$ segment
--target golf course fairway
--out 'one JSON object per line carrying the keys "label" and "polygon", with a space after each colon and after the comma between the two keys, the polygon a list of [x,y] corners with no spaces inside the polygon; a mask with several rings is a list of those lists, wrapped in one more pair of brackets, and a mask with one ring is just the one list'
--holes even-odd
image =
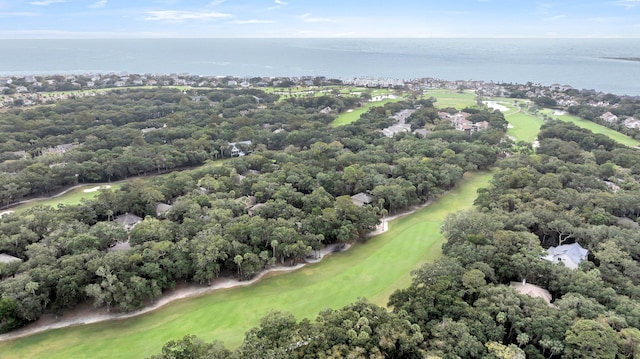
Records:
{"label": "golf course fairway", "polygon": [[466,174],[464,182],[428,206],[414,213],[390,222],[388,232],[372,238],[366,244],[359,244],[347,251],[331,255],[321,262],[308,265],[294,272],[273,275],[253,285],[220,291],[171,303],[155,311],[132,318],[52,330],[0,343],[0,357],[8,358],[143,358],[160,352],[162,345],[169,340],[178,339],[187,334],[194,334],[207,341],[215,339],[221,340],[230,348],[235,348],[242,342],[245,331],[259,324],[259,319],[270,310],[290,311],[298,317],[314,317],[324,308],[339,308],[361,297],[380,305],[386,305],[390,293],[411,283],[410,271],[440,256],[443,239],[438,229],[448,213],[472,207],[478,189],[486,186],[493,175],[488,172]]}

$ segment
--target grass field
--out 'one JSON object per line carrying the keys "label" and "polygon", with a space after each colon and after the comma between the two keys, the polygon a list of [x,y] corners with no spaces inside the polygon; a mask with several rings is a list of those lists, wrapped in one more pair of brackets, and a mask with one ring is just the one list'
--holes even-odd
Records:
{"label": "grass field", "polygon": [[507,135],[515,137],[518,140],[533,143],[539,132],[540,128],[544,122],[540,117],[523,112],[516,112],[512,113],[506,113],[505,118],[512,127],[507,130]]}
{"label": "grass field", "polygon": [[619,132],[616,131],[609,128],[573,115],[568,114],[558,115],[554,114],[554,110],[548,109],[541,110],[541,112],[555,119],[573,123],[580,127],[588,129],[595,133],[603,134],[624,145],[633,147],[640,146],[640,142]]}
{"label": "grass field", "polygon": [[[111,183],[100,183],[88,184],[70,191],[61,196],[49,199],[39,200],[38,199],[7,209],[19,213],[24,211],[37,205],[46,205],[56,208],[58,204],[73,205],[81,203],[83,198],[92,198],[98,195],[99,191],[84,192],[85,189],[90,189],[98,186],[107,185],[111,186],[111,190],[116,190],[120,188],[123,183],[129,181],[127,180],[121,180]],[[194,169],[196,170],[210,166],[219,166],[231,159],[227,159],[217,160],[209,162]],[[161,174],[142,178],[149,178],[167,176],[171,174],[172,172]],[[139,177],[134,177],[129,180],[131,180]],[[0,210],[0,212],[4,212],[6,210]],[[184,171],[191,171],[188,169]]]}
{"label": "grass field", "polygon": [[[90,189],[101,184],[89,184],[87,185],[74,189],[59,197],[43,200],[35,200],[7,209],[19,213],[24,211],[37,205],[41,205],[50,206],[56,208],[58,204],[73,205],[81,203],[82,199],[87,198],[87,199],[92,198],[98,195],[100,191],[84,192],[85,189]],[[112,191],[120,187],[121,183],[110,184]]]}
{"label": "grass field", "polygon": [[331,94],[331,88],[312,88],[302,87],[284,88],[268,87],[263,88],[258,88],[267,93],[274,93],[280,95],[280,100],[283,100],[287,98],[298,96],[304,97],[307,96],[312,96],[317,97]]}
{"label": "grass field", "polygon": [[245,331],[258,324],[260,318],[271,309],[290,311],[298,317],[312,317],[325,308],[339,308],[363,296],[376,304],[385,305],[391,292],[410,283],[410,271],[426,261],[430,261],[440,256],[443,239],[439,232],[440,226],[447,213],[471,207],[478,188],[486,186],[492,175],[486,172],[471,175],[457,188],[427,207],[414,214],[389,223],[389,231],[345,252],[335,254],[316,264],[310,265],[292,273],[275,275],[251,286],[227,290],[172,303],[156,311],[135,318],[54,330],[11,341],[0,343],[1,358],[142,358],[158,352],[166,341],[179,338],[187,334],[195,334],[206,340],[218,339],[224,341],[229,348],[237,347],[241,342]]}
{"label": "grass field", "polygon": [[260,89],[268,93],[275,93],[280,95],[280,100],[296,96],[313,96],[317,97],[331,94],[334,90],[343,96],[352,96],[357,97],[364,92],[370,92],[372,96],[386,95],[390,93],[390,89],[370,89],[362,87],[326,86],[318,87],[314,86],[312,87],[296,87],[288,88],[266,87]]}
{"label": "grass field", "polygon": [[[514,103],[514,99],[508,98],[487,98],[486,101],[493,101],[500,105],[507,107],[509,111],[503,111],[505,118],[509,123],[510,127],[507,132],[507,135],[515,138],[518,140],[533,143],[539,132],[540,128],[544,122],[540,117],[524,112]],[[517,100],[521,102],[525,100]]]}
{"label": "grass field", "polygon": [[350,112],[345,112],[339,115],[331,124],[331,126],[342,126],[354,122],[358,120],[362,114],[366,113],[370,108],[375,107],[383,106],[387,103],[394,102],[398,102],[403,100],[403,98],[396,98],[394,99],[386,99],[382,101],[370,102],[366,103],[365,105],[354,110]]}
{"label": "grass field", "polygon": [[425,98],[434,97],[438,100],[434,104],[435,107],[440,108],[452,107],[460,110],[466,107],[472,107],[476,106],[476,97],[474,91],[465,91],[461,93],[456,91],[450,90],[425,90],[423,97]]}

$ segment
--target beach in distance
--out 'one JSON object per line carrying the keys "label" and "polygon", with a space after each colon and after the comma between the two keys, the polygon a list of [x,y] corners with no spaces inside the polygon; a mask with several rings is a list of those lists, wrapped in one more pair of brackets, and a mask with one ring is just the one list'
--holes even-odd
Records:
{"label": "beach in distance", "polygon": [[43,40],[0,40],[4,55],[0,59],[0,76],[88,73],[185,73],[200,75],[252,77],[257,76],[322,76],[345,79],[359,77],[410,79],[428,77],[450,80],[477,80],[520,83],[532,82],[547,85],[558,83],[580,89],[590,89],[622,95],[640,96],[640,64],[637,60],[640,39],[380,39],[284,39],[238,39],[224,38],[220,39],[87,39]]}

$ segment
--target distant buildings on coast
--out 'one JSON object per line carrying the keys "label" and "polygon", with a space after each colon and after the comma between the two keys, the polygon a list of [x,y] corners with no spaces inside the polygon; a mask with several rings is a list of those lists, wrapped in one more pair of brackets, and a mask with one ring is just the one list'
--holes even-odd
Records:
{"label": "distant buildings on coast", "polygon": [[[472,91],[478,96],[487,97],[511,97],[515,100],[545,97],[552,99],[561,108],[585,105],[595,109],[600,121],[609,125],[619,125],[632,129],[640,129],[640,120],[633,118],[619,118],[612,114],[618,104],[610,101],[611,95],[591,90],[578,90],[568,85],[555,84],[548,86],[530,83],[523,84],[501,83],[471,80],[460,80],[452,81],[433,78],[402,79],[386,78],[357,77],[345,79],[333,79],[322,76],[276,77],[255,77],[205,76],[185,74],[139,74],[117,73],[97,74],[86,74],[0,77],[0,108],[15,107],[25,107],[55,103],[65,99],[106,94],[108,90],[118,89],[171,87],[186,90],[194,89],[231,88],[243,89],[273,87],[282,89],[282,93],[286,93],[295,88],[297,94],[307,93],[311,95],[318,91],[330,91],[322,88],[338,85],[372,88],[388,88],[403,91],[426,91],[433,90]],[[636,100],[640,97],[620,96]]]}

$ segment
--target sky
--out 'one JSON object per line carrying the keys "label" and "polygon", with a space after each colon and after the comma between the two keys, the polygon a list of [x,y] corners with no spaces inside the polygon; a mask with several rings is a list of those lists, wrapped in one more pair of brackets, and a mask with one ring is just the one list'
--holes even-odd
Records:
{"label": "sky", "polygon": [[544,0],[538,1],[516,0],[236,0],[39,0],[0,0],[0,39],[39,38],[182,38],[275,37],[378,38],[382,37],[471,38],[533,37],[538,38],[640,38],[640,0]]}

